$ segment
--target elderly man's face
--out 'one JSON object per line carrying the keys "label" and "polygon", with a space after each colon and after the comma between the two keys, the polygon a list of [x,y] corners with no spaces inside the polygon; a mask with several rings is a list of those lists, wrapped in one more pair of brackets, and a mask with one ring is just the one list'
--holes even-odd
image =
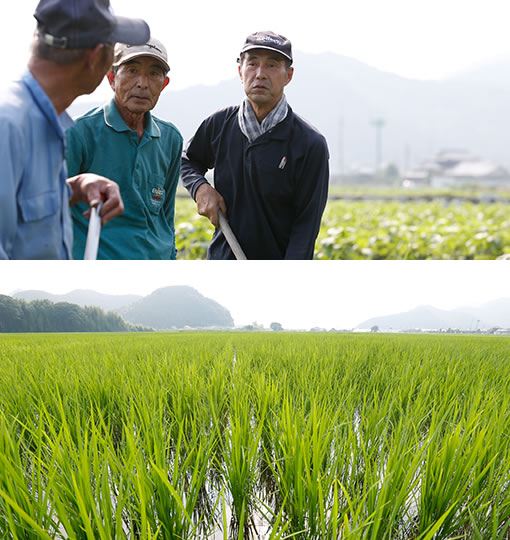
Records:
{"label": "elderly man's face", "polygon": [[116,74],[109,72],[109,78],[110,84],[115,93],[115,101],[118,107],[121,112],[125,110],[133,114],[145,113],[154,108],[164,87],[168,84],[169,80],[166,76],[162,65],[155,59],[149,56],[141,56],[120,65]]}
{"label": "elderly man's face", "polygon": [[293,73],[293,67],[287,68],[285,57],[279,53],[264,49],[254,49],[245,53],[241,64],[239,67],[239,72],[246,95],[250,101],[259,106],[270,109],[276,105],[282,97],[285,86],[291,81]]}

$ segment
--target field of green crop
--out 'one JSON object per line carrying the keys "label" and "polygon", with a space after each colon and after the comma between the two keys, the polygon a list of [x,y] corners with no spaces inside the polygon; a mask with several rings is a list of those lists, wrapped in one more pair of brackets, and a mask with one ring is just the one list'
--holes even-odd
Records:
{"label": "field of green crop", "polygon": [[500,336],[244,333],[92,334],[0,335],[0,539],[202,539],[211,538],[382,539],[510,539],[510,339]]}
{"label": "field of green crop", "polygon": [[[331,200],[327,204],[316,246],[314,258],[322,260],[355,259],[494,259],[510,252],[510,206],[504,203],[478,204],[467,202],[459,204],[448,204],[436,202],[353,201]],[[214,230],[207,219],[197,215],[193,201],[189,198],[176,200],[176,242],[179,259],[202,259],[206,257],[207,247]]]}

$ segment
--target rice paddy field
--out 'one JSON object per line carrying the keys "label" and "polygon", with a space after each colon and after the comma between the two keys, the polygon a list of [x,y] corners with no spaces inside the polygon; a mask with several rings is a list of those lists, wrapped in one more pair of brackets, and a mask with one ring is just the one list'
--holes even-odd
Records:
{"label": "rice paddy field", "polygon": [[[449,203],[445,202],[371,201],[328,200],[315,248],[314,258],[321,260],[379,260],[383,259],[416,260],[466,260],[479,259],[492,260],[510,254],[510,226],[509,207],[507,203]],[[205,259],[208,245],[214,230],[207,219],[197,215],[195,203],[189,198],[179,198],[176,202],[176,243],[179,259]]]}
{"label": "rice paddy field", "polygon": [[510,339],[503,336],[289,333],[187,333],[143,334],[33,334],[0,336],[0,539],[219,539],[223,538],[306,539],[510,539]]}

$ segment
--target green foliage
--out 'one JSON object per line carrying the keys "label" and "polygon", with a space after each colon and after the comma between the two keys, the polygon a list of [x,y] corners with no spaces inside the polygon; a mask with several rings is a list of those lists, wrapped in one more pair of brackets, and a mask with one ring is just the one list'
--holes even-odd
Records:
{"label": "green foliage", "polygon": [[464,203],[455,205],[435,202],[358,202],[330,201],[327,207],[316,244],[315,259],[494,259],[506,253],[510,253],[510,221],[507,204],[482,204]]}
{"label": "green foliage", "polygon": [[54,303],[47,300],[35,300],[30,302],[14,299],[8,296],[0,295],[0,332],[100,332],[139,331],[148,329],[141,326],[132,325],[123,320],[118,314],[111,312],[105,312],[99,308],[91,306],[81,307],[74,304],[63,302]]}
{"label": "green foliage", "polygon": [[[438,202],[353,201],[331,200],[327,204],[315,249],[314,258],[322,260],[351,259],[494,259],[505,254],[510,254],[510,228],[509,207],[506,203],[480,204],[465,202],[459,204]],[[179,198],[176,203],[176,241],[179,259],[205,259],[207,251],[214,229],[207,219],[196,215],[196,204],[190,199]]]}
{"label": "green foliage", "polygon": [[22,323],[23,316],[22,303],[19,302],[8,296],[0,295],[0,332],[10,332],[15,331]]}
{"label": "green foliage", "polygon": [[193,260],[198,259],[206,259],[208,247],[214,232],[214,228],[208,219],[197,214],[195,202],[189,197],[176,199],[175,218],[175,232],[177,255],[177,259]]}
{"label": "green foliage", "polygon": [[205,539],[222,530],[223,538],[294,538],[302,540],[364,539],[385,540],[475,538],[507,540],[510,532],[510,342],[507,337],[434,335],[254,333],[224,333],[112,334],[40,334],[3,336],[0,347],[0,538]]}

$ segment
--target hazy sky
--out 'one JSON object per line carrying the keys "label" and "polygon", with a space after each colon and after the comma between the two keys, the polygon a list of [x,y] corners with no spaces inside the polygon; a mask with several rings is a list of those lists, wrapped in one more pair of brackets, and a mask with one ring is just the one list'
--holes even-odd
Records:
{"label": "hazy sky", "polygon": [[[510,55],[508,28],[510,17],[510,2],[506,0],[316,0],[258,0],[254,2],[240,2],[236,0],[191,0],[176,2],[165,0],[112,0],[112,6],[118,15],[143,17],[150,24],[153,34],[167,45],[171,70],[171,88],[178,89],[198,84],[211,84],[236,76],[236,58],[246,35],[256,30],[271,29],[289,37],[293,43],[294,49],[309,53],[332,52],[353,57],[380,69],[413,78],[442,78],[491,59]],[[4,57],[0,84],[4,84],[25,66],[35,21],[32,15],[38,0],[21,0],[4,7],[4,27],[0,36]],[[101,95],[110,96],[110,90],[104,83],[99,91]]]}
{"label": "hazy sky", "polygon": [[401,312],[420,305],[430,305],[445,309],[474,305],[498,298],[510,298],[510,261],[352,261],[262,262],[196,261],[161,262],[89,261],[52,262],[0,261],[0,294],[10,294],[17,289],[35,289],[60,294],[76,289],[91,289],[108,294],[133,294],[146,295],[161,287],[176,285],[190,285],[204,295],[217,301],[229,309],[237,326],[257,321],[267,326],[275,320],[287,328],[334,327],[338,329],[355,327],[364,320],[376,316]]}

